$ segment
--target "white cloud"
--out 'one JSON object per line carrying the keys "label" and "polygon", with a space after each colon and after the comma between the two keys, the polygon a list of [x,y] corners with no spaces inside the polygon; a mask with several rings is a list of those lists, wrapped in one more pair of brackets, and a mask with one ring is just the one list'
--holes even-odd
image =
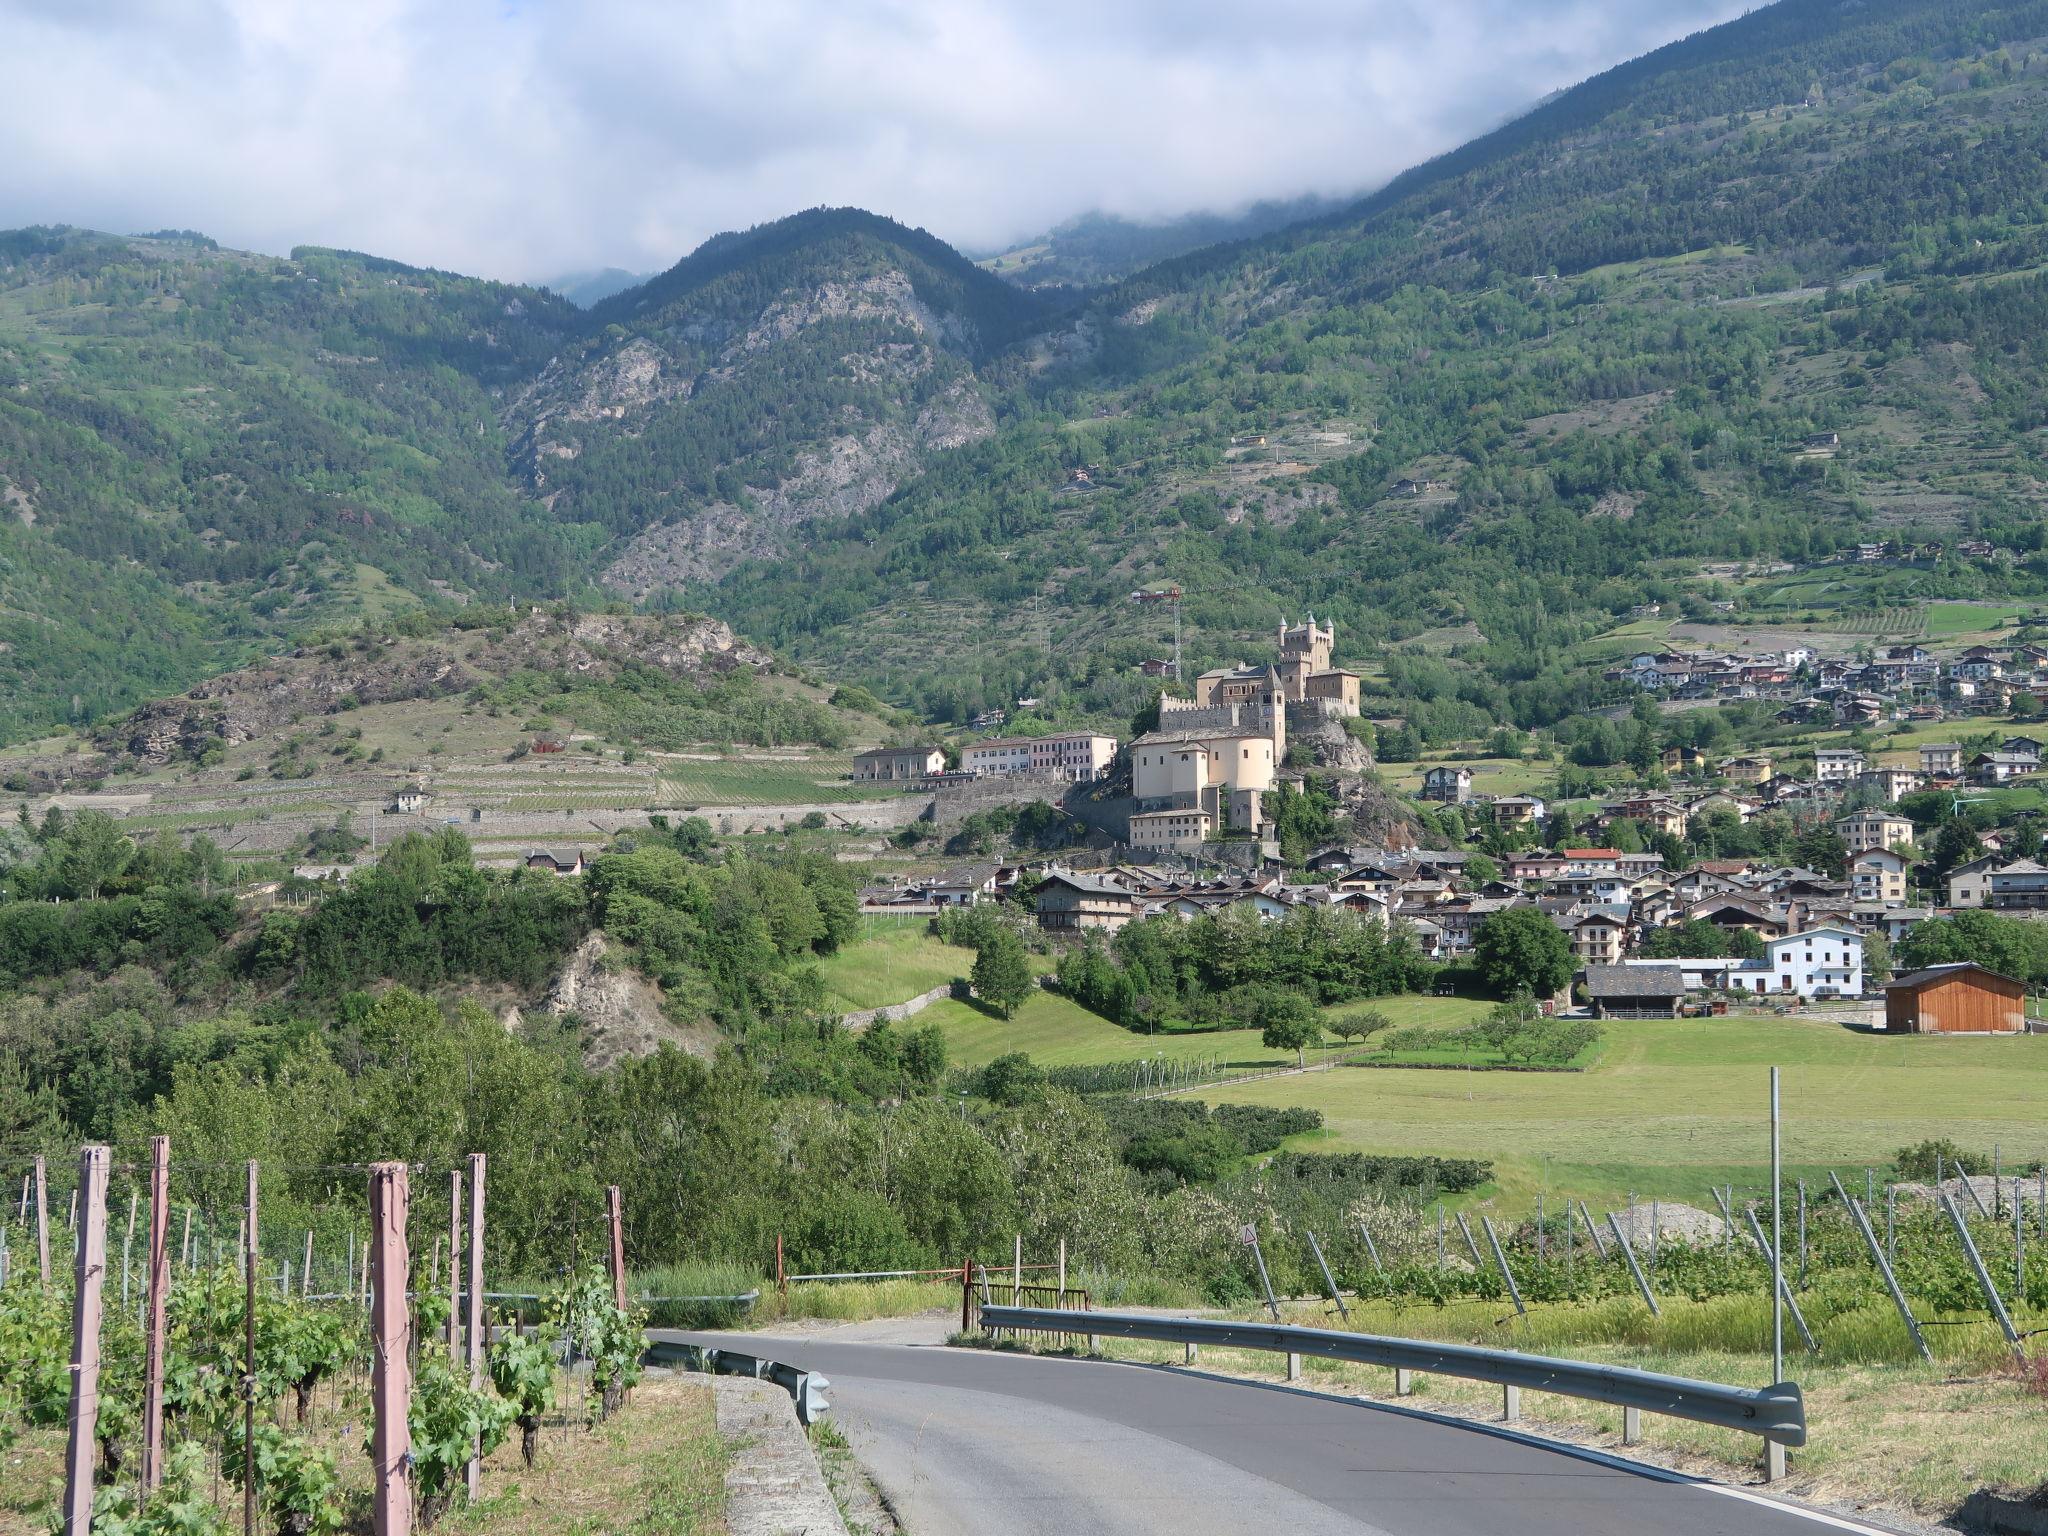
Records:
{"label": "white cloud", "polygon": [[495,0],[0,0],[0,225],[64,221],[120,230],[190,225],[233,244],[279,252],[298,242],[336,244],[457,270],[529,279],[600,264],[664,267],[710,234],[819,204],[860,204],[978,246],[1034,232],[1092,206],[1143,218],[1297,193],[1358,191],[1485,128],[1551,90],[1742,9],[1741,0],[922,0],[624,0],[604,5]]}

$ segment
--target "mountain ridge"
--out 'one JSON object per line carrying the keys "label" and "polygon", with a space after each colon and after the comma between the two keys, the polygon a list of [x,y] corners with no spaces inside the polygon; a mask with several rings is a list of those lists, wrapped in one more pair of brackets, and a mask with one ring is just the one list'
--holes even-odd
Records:
{"label": "mountain ridge", "polygon": [[[189,241],[27,230],[0,236],[0,550],[0,661],[19,682],[0,734],[92,718],[349,615],[549,596],[686,602],[948,720],[1040,695],[1080,719],[1121,719],[1154,687],[1135,668],[1163,642],[1152,614],[1123,600],[1145,582],[1180,581],[1191,660],[1255,655],[1271,622],[1308,606],[1337,619],[1385,714],[1486,712],[1532,725],[1600,698],[1579,671],[1583,646],[1658,593],[1702,595],[1705,568],[1747,555],[1808,562],[1878,530],[1967,527],[2023,554],[2016,568],[1915,577],[1924,592],[2036,582],[2024,526],[2042,507],[2037,361],[2048,241],[2048,4],[1789,0],[1607,72],[1330,216],[1152,265],[1092,295],[1023,291],[923,232],[860,210],[821,208],[713,239],[666,271],[583,312],[558,296],[311,246],[271,259]],[[1422,674],[1403,648],[1433,632],[1470,636]],[[1822,428],[1841,432],[1840,454],[1797,460],[1784,446]],[[167,641],[128,662],[142,631]]]}

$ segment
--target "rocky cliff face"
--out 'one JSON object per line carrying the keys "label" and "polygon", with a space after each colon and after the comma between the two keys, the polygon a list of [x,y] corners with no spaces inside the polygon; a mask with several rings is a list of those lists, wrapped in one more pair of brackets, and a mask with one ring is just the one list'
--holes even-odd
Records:
{"label": "rocky cliff face", "polygon": [[649,486],[639,526],[621,527],[603,581],[636,598],[662,587],[715,578],[742,560],[777,553],[817,520],[858,513],[881,502],[942,452],[993,434],[995,418],[970,362],[981,340],[974,320],[928,303],[909,269],[869,262],[857,269],[808,273],[801,283],[738,300],[723,288],[671,299],[581,354],[557,357],[505,409],[516,474],[560,516],[576,517],[587,487],[605,483],[628,452],[641,463],[632,478]]}
{"label": "rocky cliff face", "polygon": [[211,738],[233,745],[292,722],[362,705],[457,695],[486,680],[529,666],[603,678],[631,661],[672,673],[705,676],[738,668],[762,671],[771,663],[767,653],[737,640],[722,621],[689,615],[649,616],[587,615],[567,618],[538,609],[505,629],[448,632],[423,640],[396,638],[304,647],[256,666],[221,675],[178,697],[152,702],[100,732],[100,743],[154,765],[197,752]]}
{"label": "rocky cliff face", "polygon": [[584,1028],[584,1056],[591,1067],[600,1071],[622,1059],[650,1055],[664,1042],[704,1058],[716,1053],[717,1035],[709,1026],[693,1029],[674,1024],[664,1010],[661,989],[609,952],[604,934],[594,932],[573,952],[553,982],[543,1006],[550,1015],[575,1015]]}

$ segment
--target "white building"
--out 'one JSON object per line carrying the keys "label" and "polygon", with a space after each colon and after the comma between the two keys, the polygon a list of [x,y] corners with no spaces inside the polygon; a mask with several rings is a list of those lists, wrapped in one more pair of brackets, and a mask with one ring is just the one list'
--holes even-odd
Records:
{"label": "white building", "polygon": [[1766,960],[1760,964],[1768,969],[1768,978],[1745,968],[1739,977],[1751,981],[1754,990],[1792,994],[1803,998],[1859,996],[1863,989],[1863,939],[1853,929],[1824,923],[1808,930],[1766,941]]}
{"label": "white building", "polygon": [[1864,753],[1851,749],[1822,749],[1815,751],[1815,778],[1818,783],[1846,783],[1854,780],[1862,774],[1865,764]]}
{"label": "white building", "polygon": [[1108,770],[1117,750],[1116,737],[1090,732],[1073,732],[1043,737],[991,739],[970,744],[963,750],[961,761],[964,771],[980,776],[1012,774],[1052,774],[1081,783],[1099,778]]}
{"label": "white building", "polygon": [[1901,854],[1888,847],[1871,847],[1859,852],[1849,860],[1848,869],[1852,898],[1856,903],[1873,902],[1889,907],[1904,905],[1906,897],[1906,876],[1907,862]]}

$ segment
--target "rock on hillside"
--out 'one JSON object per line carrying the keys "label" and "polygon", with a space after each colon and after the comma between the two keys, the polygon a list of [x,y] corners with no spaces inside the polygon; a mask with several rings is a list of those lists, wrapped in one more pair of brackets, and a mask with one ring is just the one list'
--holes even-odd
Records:
{"label": "rock on hillside", "polygon": [[102,730],[99,740],[107,751],[123,751],[153,765],[193,752],[213,738],[232,746],[301,718],[334,713],[361,705],[451,696],[524,667],[603,677],[631,662],[697,677],[743,668],[763,672],[771,662],[768,654],[737,640],[726,623],[700,616],[562,615],[537,609],[502,629],[446,630],[426,639],[366,637],[299,649],[263,663],[216,677],[180,696],[150,703]]}
{"label": "rock on hillside", "polygon": [[583,1023],[585,1057],[591,1067],[601,1070],[622,1059],[650,1055],[665,1043],[706,1059],[716,1053],[717,1037],[708,1027],[692,1030],[673,1023],[664,1010],[660,987],[610,955],[604,934],[594,932],[573,952],[553,982],[544,1003],[545,1012],[558,1016],[574,1014]]}

